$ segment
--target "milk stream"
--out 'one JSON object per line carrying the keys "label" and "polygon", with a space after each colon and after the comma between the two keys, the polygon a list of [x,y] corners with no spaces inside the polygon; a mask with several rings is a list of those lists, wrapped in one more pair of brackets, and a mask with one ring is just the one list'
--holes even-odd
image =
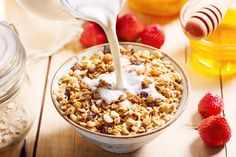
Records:
{"label": "milk stream", "polygon": [[124,89],[125,87],[124,80],[125,78],[123,76],[120,57],[121,55],[120,56],[119,44],[115,30],[116,29],[115,26],[114,21],[111,21],[114,23],[111,23],[110,28],[108,27],[109,28],[105,31],[108,39],[108,41],[110,45],[111,55],[112,53],[115,70],[116,80],[116,89]]}

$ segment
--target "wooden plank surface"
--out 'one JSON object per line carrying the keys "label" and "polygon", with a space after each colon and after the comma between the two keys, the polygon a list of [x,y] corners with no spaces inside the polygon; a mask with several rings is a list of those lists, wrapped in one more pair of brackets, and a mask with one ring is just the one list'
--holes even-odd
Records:
{"label": "wooden plank surface", "polygon": [[[35,105],[37,111],[35,124],[31,132],[26,139],[27,143],[26,148],[28,156],[47,157],[74,157],[78,156],[85,157],[108,157],[112,156],[127,157],[152,157],[156,156],[165,157],[206,157],[210,156],[227,157],[226,151],[225,147],[219,148],[212,148],[205,146],[200,139],[196,129],[195,129],[200,122],[201,118],[197,112],[197,106],[200,99],[206,92],[211,91],[219,94],[223,93],[225,102],[225,113],[231,125],[233,132],[236,132],[236,127],[235,123],[236,115],[235,116],[236,108],[234,102],[236,81],[235,76],[229,77],[231,78],[222,77],[223,83],[223,88],[221,88],[221,81],[220,76],[212,77],[202,75],[197,72],[191,67],[189,54],[188,43],[182,31],[178,20],[170,22],[166,19],[156,18],[140,14],[126,7],[125,12],[131,11],[144,21],[145,25],[157,22],[160,23],[169,23],[164,26],[166,31],[166,42],[162,50],[177,60],[187,72],[190,78],[191,84],[191,92],[188,106],[182,116],[159,137],[139,150],[135,152],[127,154],[113,154],[105,151],[79,135],[57,112],[52,103],[50,95],[50,84],[53,76],[60,65],[71,56],[78,54],[78,52],[72,52],[67,50],[63,50],[59,53],[49,58],[42,60],[35,65],[30,76],[34,82],[35,93],[37,97]],[[23,143],[7,151],[0,154],[1,157],[14,157],[19,155]],[[227,147],[228,157],[233,157],[236,153],[234,147],[236,143],[236,138],[233,136]],[[13,9],[12,12],[12,21],[14,21],[15,16],[18,12]],[[7,3],[14,3],[14,0],[8,0]],[[46,82],[46,79],[48,69],[50,71]],[[78,50],[83,48],[80,45]],[[44,86],[46,89],[44,96]]]}

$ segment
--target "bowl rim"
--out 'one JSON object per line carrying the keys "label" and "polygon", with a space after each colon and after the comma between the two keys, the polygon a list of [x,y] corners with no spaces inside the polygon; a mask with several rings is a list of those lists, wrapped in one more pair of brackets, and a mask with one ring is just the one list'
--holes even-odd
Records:
{"label": "bowl rim", "polygon": [[[181,10],[180,12],[180,16],[179,21],[180,19],[181,26],[183,30],[183,31],[188,38],[189,39],[190,39],[196,42],[199,42],[210,47],[213,47],[223,49],[221,48],[225,49],[223,48],[228,49],[236,49],[236,44],[224,44],[222,45],[216,44],[213,42],[209,41],[204,38],[200,40],[196,40],[189,38],[184,29],[185,25],[184,27],[185,22],[184,17],[186,11],[190,6],[190,5],[195,3],[199,1],[200,0],[188,0],[184,5]],[[235,29],[236,31],[236,26]]]}
{"label": "bowl rim", "polygon": [[169,58],[167,59],[176,66],[183,77],[183,80],[185,80],[186,88],[186,97],[184,101],[182,102],[182,106],[183,106],[180,111],[180,108],[169,121],[159,128],[156,128],[152,130],[151,131],[133,135],[113,135],[96,132],[94,132],[74,122],[61,111],[58,106],[59,102],[54,98],[55,96],[53,89],[53,85],[56,80],[56,77],[59,71],[73,59],[78,56],[82,55],[84,53],[109,45],[108,43],[103,44],[91,47],[83,50],[78,53],[80,54],[71,57],[64,62],[58,69],[54,75],[50,86],[50,92],[52,101],[54,106],[59,113],[66,121],[72,125],[77,129],[80,129],[88,133],[95,135],[109,138],[122,139],[128,139],[132,138],[141,137],[153,134],[161,131],[169,126],[173,123],[181,116],[183,112],[186,108],[189,100],[190,88],[190,81],[185,71],[176,61],[165,53],[163,53],[160,49],[150,46],[139,43],[131,42],[119,42],[119,45],[124,45],[128,46],[130,45],[134,46],[138,46],[151,50],[156,50],[160,51],[163,55],[163,56]]}

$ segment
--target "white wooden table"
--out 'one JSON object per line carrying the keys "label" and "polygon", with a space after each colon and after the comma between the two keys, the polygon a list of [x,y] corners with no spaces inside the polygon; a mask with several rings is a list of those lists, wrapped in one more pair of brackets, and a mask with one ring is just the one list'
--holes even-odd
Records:
{"label": "white wooden table", "polygon": [[[35,103],[33,107],[37,109],[36,118],[33,129],[26,138],[26,153],[28,157],[85,157],[132,157],[206,157],[210,156],[225,157],[232,157],[236,156],[236,138],[235,134],[236,130],[236,100],[236,76],[227,77],[219,75],[215,77],[204,76],[200,74],[192,68],[189,62],[189,47],[188,42],[181,29],[178,19],[164,24],[166,35],[166,42],[162,49],[165,52],[177,60],[187,72],[190,78],[191,84],[191,92],[189,104],[182,116],[159,137],[139,150],[135,152],[127,154],[113,154],[105,151],[82,137],[64,120],[60,116],[55,109],[51,100],[49,91],[52,78],[59,66],[68,58],[79,53],[67,50],[63,50],[50,57],[40,60],[32,69],[30,76],[34,83],[34,94],[37,95]],[[212,91],[222,96],[225,102],[225,108],[224,112],[232,128],[232,138],[224,147],[218,148],[212,148],[204,145],[200,138],[196,129],[201,119],[197,111],[198,100],[208,91]],[[7,19],[15,24],[20,34],[24,37],[24,27],[30,27],[24,19],[27,14],[16,5],[14,0],[5,0],[5,7],[7,14]],[[162,19],[139,14],[131,10],[126,6],[126,11],[131,11],[142,19],[146,25],[153,23],[165,23],[167,19]],[[0,153],[0,157],[16,157],[20,155],[23,142],[9,150]],[[38,36],[39,40],[44,40],[44,36]],[[78,49],[84,49],[82,46]]]}

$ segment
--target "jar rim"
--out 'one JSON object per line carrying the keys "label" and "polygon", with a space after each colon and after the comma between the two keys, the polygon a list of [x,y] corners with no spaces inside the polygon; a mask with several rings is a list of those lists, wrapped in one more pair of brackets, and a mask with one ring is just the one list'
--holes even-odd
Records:
{"label": "jar rim", "polygon": [[1,78],[7,74],[11,69],[12,68],[10,65],[13,59],[14,60],[19,54],[19,44],[20,42],[18,37],[17,32],[13,24],[9,24],[6,22],[0,22],[0,49],[1,47],[0,54],[0,78]]}
{"label": "jar rim", "polygon": [[17,94],[23,82],[23,79],[25,74],[26,56],[25,51],[21,43],[16,30],[12,24],[8,24],[7,22],[0,22],[0,104],[6,102]]}

